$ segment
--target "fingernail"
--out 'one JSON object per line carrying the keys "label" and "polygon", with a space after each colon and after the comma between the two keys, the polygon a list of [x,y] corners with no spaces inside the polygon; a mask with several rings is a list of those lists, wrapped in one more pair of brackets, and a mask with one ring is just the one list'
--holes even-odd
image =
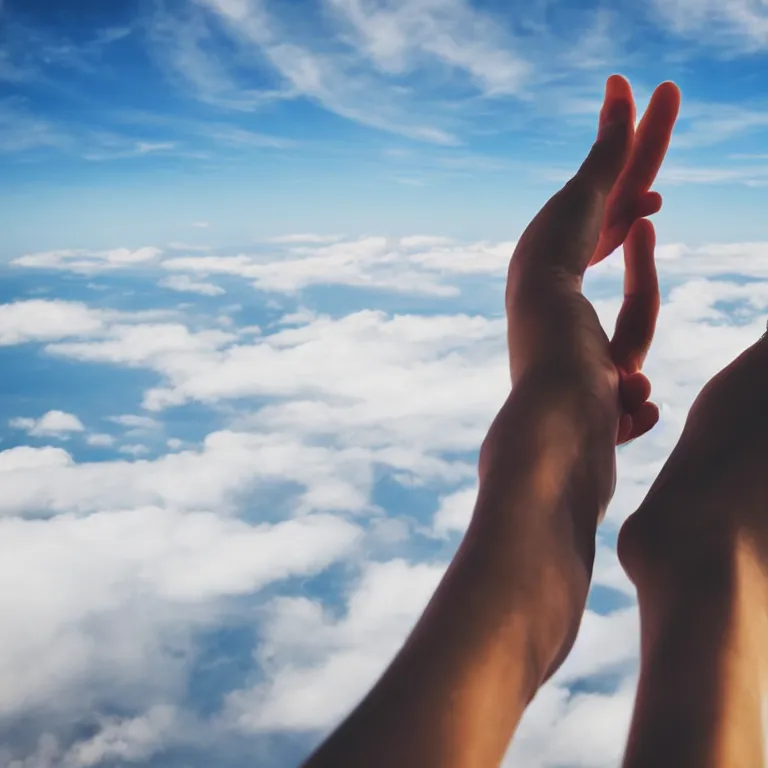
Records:
{"label": "fingernail", "polygon": [[630,106],[628,102],[622,99],[616,99],[611,102],[605,114],[601,119],[598,134],[598,140],[605,139],[621,126],[626,125],[629,120],[630,114]]}

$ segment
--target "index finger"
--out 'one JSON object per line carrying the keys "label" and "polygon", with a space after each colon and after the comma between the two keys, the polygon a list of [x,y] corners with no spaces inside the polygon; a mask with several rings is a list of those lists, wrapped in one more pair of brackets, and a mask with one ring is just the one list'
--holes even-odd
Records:
{"label": "index finger", "polygon": [[680,108],[680,90],[674,82],[667,81],[657,87],[637,128],[631,154],[614,188],[614,198],[619,209],[649,190],[656,178],[669,146],[672,133]]}

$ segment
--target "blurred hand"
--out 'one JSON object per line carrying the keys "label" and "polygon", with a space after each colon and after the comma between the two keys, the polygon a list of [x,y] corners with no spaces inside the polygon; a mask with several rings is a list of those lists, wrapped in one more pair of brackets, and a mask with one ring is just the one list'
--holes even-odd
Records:
{"label": "blurred hand", "polygon": [[[513,382],[529,371],[555,379],[566,389],[580,416],[612,422],[618,444],[647,432],[658,420],[658,408],[648,401],[651,382],[640,372],[654,332],[660,302],[654,259],[655,235],[651,222],[643,218],[661,209],[661,196],[649,191],[664,158],[679,109],[680,92],[672,82],[663,83],[654,92],[636,133],[634,129],[635,106],[629,82],[616,74],[608,79],[596,142],[578,172],[539,212],[520,238],[509,266],[506,296],[510,365]],[[625,266],[624,300],[611,341],[607,337],[590,302],[582,295],[582,279],[587,266],[598,263],[623,242]]]}

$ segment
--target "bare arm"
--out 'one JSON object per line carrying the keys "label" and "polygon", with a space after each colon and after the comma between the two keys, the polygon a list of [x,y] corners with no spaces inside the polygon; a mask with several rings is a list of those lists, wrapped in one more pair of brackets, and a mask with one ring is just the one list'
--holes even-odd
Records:
{"label": "bare arm", "polygon": [[763,714],[768,664],[768,437],[768,337],[764,337],[742,353],[706,385],[691,408],[681,438],[639,509],[626,521],[619,538],[619,557],[638,590],[641,621],[641,673],[625,768],[760,768],[765,765]]}
{"label": "bare arm", "polygon": [[[520,238],[510,264],[506,294],[510,369],[515,387],[495,420],[481,448],[479,494],[469,529],[433,598],[397,657],[362,702],[305,764],[305,768],[461,768],[498,766],[524,709],[542,682],[558,668],[573,644],[585,605],[594,557],[596,526],[615,489],[615,444],[651,429],[659,412],[648,400],[651,385],[639,371],[653,333],[658,307],[658,287],[653,263],[654,231],[649,221],[637,219],[658,210],[662,200],[648,189],[665,154],[679,106],[679,91],[669,82],[655,91],[634,144],[634,104],[628,81],[616,76],[609,78],[597,141],[575,177],[545,205]],[[613,340],[609,341],[592,306],[581,293],[582,277],[600,242],[601,256],[623,241],[627,274],[625,300]]]}
{"label": "bare arm", "polygon": [[409,767],[498,766],[523,711],[546,676],[573,641],[586,600],[594,550],[594,531],[607,491],[594,486],[602,473],[585,474],[584,454],[593,462],[611,463],[615,442],[615,424],[596,436],[567,426],[575,421],[567,406],[542,398],[542,381],[521,381],[500,412],[483,447],[480,492],[470,527],[460,548],[426,610],[397,657],[364,701],[306,764],[306,768],[350,766],[398,766]]}
{"label": "bare arm", "polygon": [[[625,534],[624,557],[638,587],[641,622],[641,671],[633,720],[623,768],[760,768],[764,766],[763,719],[766,651],[768,644],[766,613],[768,606],[768,582],[757,551],[746,541],[722,531],[721,541],[709,551],[679,548],[676,561],[648,557],[649,547],[638,553],[638,538],[629,526]],[[642,514],[664,517],[662,508],[645,509]],[[637,528],[645,524],[641,515],[635,521]],[[652,535],[651,530],[644,530],[640,537]],[[694,502],[691,511],[701,507]]]}

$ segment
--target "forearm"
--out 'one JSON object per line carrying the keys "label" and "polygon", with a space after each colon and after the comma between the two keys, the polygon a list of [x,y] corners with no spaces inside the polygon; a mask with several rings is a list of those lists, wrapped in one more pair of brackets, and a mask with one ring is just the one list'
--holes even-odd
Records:
{"label": "forearm", "polygon": [[[437,767],[492,766],[500,763],[521,714],[545,678],[557,667],[573,640],[587,596],[593,548],[586,546],[601,510],[595,494],[572,495],[570,464],[580,451],[563,452],[564,428],[547,436],[552,409],[533,408],[521,385],[506,403],[489,434],[502,436],[484,455],[479,497],[468,532],[428,607],[395,660],[363,702],[306,764],[307,768],[361,766]],[[574,520],[593,520],[587,534],[575,530]],[[569,504],[594,505],[593,509],[571,509]]]}
{"label": "forearm", "polygon": [[763,698],[765,694],[765,657],[768,646],[765,617],[766,601],[765,578],[750,546],[724,535],[720,553],[713,549],[703,558],[691,557],[695,544],[680,552],[677,567],[672,562],[659,573],[660,563],[651,564],[637,581],[641,620],[641,671],[633,720],[623,768],[758,768],[764,764],[763,727]]}

